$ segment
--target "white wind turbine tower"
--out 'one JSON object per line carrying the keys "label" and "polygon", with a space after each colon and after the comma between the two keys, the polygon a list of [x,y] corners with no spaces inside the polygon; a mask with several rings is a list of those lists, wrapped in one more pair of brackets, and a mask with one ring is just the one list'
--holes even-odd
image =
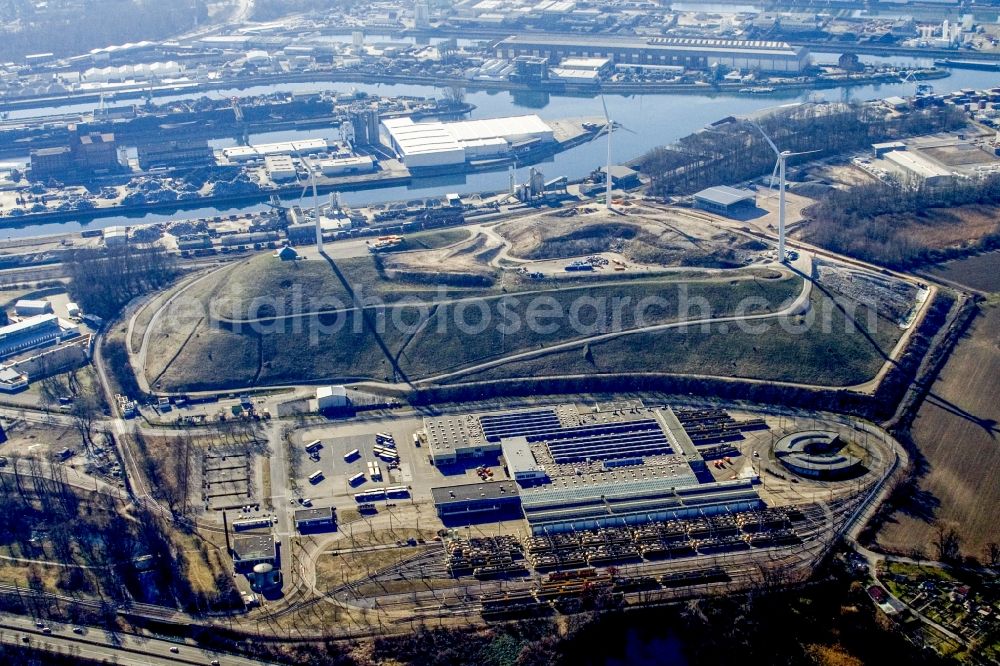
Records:
{"label": "white wind turbine tower", "polygon": [[817,150],[795,153],[779,150],[771,139],[757,123],[751,121],[765,139],[778,158],[774,169],[769,186],[773,187],[774,174],[777,174],[779,179],[778,233],[779,237],[778,253],[779,263],[785,263],[786,259],[785,244],[785,202],[786,180],[786,158],[818,152]]}
{"label": "white wind turbine tower", "polygon": [[315,167],[304,158],[298,150],[293,148],[299,160],[309,173],[310,184],[312,189],[314,213],[315,233],[317,248],[320,255],[324,252],[323,244],[320,211],[315,171]]}
{"label": "white wind turbine tower", "polygon": [[612,188],[612,178],[611,174],[612,158],[612,136],[614,128],[614,121],[610,118],[603,94],[601,100],[606,121],[607,139],[607,161],[605,177],[606,183],[606,210],[612,210],[611,194]]}

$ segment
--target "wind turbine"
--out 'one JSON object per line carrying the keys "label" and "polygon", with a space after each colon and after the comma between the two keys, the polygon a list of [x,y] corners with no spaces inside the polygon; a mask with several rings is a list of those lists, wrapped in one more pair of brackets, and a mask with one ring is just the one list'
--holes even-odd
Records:
{"label": "wind turbine", "polygon": [[785,202],[786,180],[786,164],[787,158],[821,151],[815,150],[796,153],[779,150],[775,144],[759,125],[755,122],[751,121],[754,126],[759,131],[776,155],[777,159],[772,175],[770,186],[772,187],[775,174],[779,176],[779,195],[778,228],[779,239],[778,252],[779,263],[785,263],[786,259],[785,246]]}
{"label": "wind turbine", "polygon": [[297,148],[293,145],[293,149],[299,160],[307,170],[309,174],[313,197],[315,232],[316,242],[319,255],[324,251],[323,244],[320,211],[317,187],[314,166],[305,160]]}
{"label": "wind turbine", "polygon": [[612,136],[614,128],[614,122],[609,115],[604,96],[600,95],[604,114],[606,120],[607,140],[607,160],[605,177],[606,183],[606,210],[612,210],[611,196],[612,186],[612,177],[611,173],[612,159]]}

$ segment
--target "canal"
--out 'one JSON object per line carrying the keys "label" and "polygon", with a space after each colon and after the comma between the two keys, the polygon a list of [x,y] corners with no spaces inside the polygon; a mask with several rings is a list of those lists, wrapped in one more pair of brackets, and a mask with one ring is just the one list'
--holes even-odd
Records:
{"label": "canal", "polygon": [[[659,145],[667,144],[727,115],[747,115],[768,108],[814,100],[859,101],[895,95],[913,95],[915,83],[895,83],[751,96],[728,93],[607,95],[605,99],[611,117],[625,128],[614,133],[612,150],[615,162],[628,161]],[[545,119],[602,115],[601,99],[543,93],[518,93],[506,91],[476,91],[467,93],[465,99],[476,107],[473,118],[535,113]],[[437,196],[450,192],[466,193],[504,190],[509,180],[506,171],[412,181],[410,186],[342,193],[342,200],[352,206]],[[82,224],[72,221],[1,230],[0,237],[28,237],[119,225],[147,224],[260,210],[266,207],[264,203],[218,207],[214,206],[99,218]],[[263,94],[278,91],[356,90],[379,95],[440,96],[441,89],[419,85],[339,84],[327,82],[303,82],[284,85],[213,91],[205,94],[210,97]],[[602,138],[553,156],[550,160],[535,166],[548,178],[563,176],[579,179],[605,163],[606,143]],[[985,88],[1000,85],[997,72],[954,69],[949,77],[932,82],[938,92],[967,88]],[[251,135],[251,142],[277,141],[314,135],[337,140],[337,130],[330,128]],[[904,66],[931,66],[930,60],[899,57],[860,56],[863,61]],[[20,113],[40,116],[92,108],[92,104],[69,107],[26,110]],[[813,53],[816,62],[835,61],[837,54]],[[217,148],[235,144],[235,138],[212,141]],[[527,179],[527,168],[518,169],[519,182]],[[294,201],[300,197],[294,195],[285,200]],[[177,98],[191,98],[191,93]],[[159,98],[160,103],[173,98]]]}

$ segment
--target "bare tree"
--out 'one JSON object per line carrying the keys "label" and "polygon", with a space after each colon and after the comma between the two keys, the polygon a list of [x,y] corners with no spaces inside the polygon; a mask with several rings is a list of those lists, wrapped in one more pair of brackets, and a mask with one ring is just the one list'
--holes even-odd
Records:
{"label": "bare tree", "polygon": [[983,555],[983,561],[986,566],[993,567],[1000,565],[1000,545],[996,542],[989,542],[984,546]]}
{"label": "bare tree", "polygon": [[95,423],[100,417],[102,413],[100,400],[94,392],[86,392],[76,396],[70,412],[73,417],[75,425],[81,437],[83,444],[89,449],[93,444],[93,428]]}
{"label": "bare tree", "polygon": [[959,535],[953,527],[941,523],[937,523],[935,527],[936,532],[935,534],[934,545],[936,549],[938,560],[942,562],[955,562],[959,560],[961,553],[961,540]]}

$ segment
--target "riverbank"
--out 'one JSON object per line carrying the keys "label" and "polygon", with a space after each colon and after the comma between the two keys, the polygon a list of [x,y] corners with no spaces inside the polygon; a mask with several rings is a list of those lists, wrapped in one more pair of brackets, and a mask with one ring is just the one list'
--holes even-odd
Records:
{"label": "riverbank", "polygon": [[[365,72],[343,71],[308,72],[196,82],[185,82],[152,86],[137,86],[104,92],[105,99],[120,100],[170,96],[216,90],[239,90],[253,87],[312,82],[425,85],[437,88],[458,87],[474,91],[503,91],[592,97],[597,94],[672,94],[739,93],[747,87],[747,83],[682,84],[662,82],[602,82],[594,84],[578,84],[550,81],[538,84],[407,75],[376,74]],[[880,72],[873,74],[845,75],[841,77],[788,82],[762,82],[757,85],[772,88],[774,94],[792,91],[862,86],[900,81],[897,72]],[[0,110],[6,111],[100,101],[102,92],[87,92],[64,95],[5,100],[0,103]],[[949,77],[949,73],[942,69],[927,69],[915,75],[914,79],[929,80]]]}
{"label": "riverbank", "polygon": [[[317,193],[348,192],[407,186],[416,181],[427,178],[457,176],[506,170],[512,164],[522,167],[538,164],[560,153],[590,141],[600,134],[600,128],[585,129],[582,121],[564,121],[573,123],[579,130],[557,141],[542,144],[506,157],[479,163],[468,163],[430,172],[412,172],[396,160],[387,161],[387,167],[374,173],[331,178],[321,176],[316,179]],[[46,211],[13,217],[7,216],[0,217],[0,228],[19,228],[71,220],[83,224],[100,218],[135,215],[140,216],[154,211],[171,212],[239,204],[254,204],[266,202],[275,198],[292,197],[301,193],[308,184],[297,182],[286,184],[276,184],[260,191],[223,195],[210,194],[182,201],[159,201],[113,205],[86,210]]]}

